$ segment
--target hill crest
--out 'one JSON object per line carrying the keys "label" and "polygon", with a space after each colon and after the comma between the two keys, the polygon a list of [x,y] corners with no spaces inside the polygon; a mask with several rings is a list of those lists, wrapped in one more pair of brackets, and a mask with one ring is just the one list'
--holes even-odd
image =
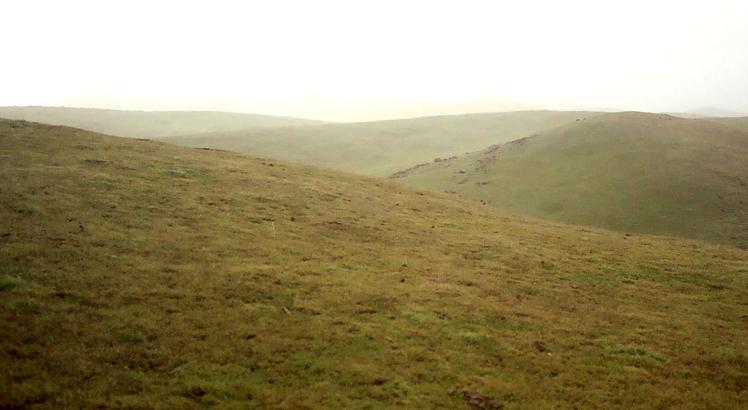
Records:
{"label": "hill crest", "polygon": [[748,153],[748,133],[707,119],[685,119],[662,114],[626,112],[606,114],[579,121],[505,144],[495,144],[487,149],[448,160],[430,163],[397,173],[393,177],[414,185],[456,193],[521,213],[577,224],[599,226],[623,231],[671,234],[736,244],[743,247],[748,246],[748,170],[744,163]]}
{"label": "hill crest", "polygon": [[90,108],[34,106],[16,106],[14,107],[0,107],[0,118],[30,121],[55,125],[69,126],[121,137],[146,138],[155,138],[181,134],[190,134],[202,132],[218,132],[256,127],[271,127],[306,124],[322,124],[322,121],[277,116],[217,111],[138,111]]}
{"label": "hill crest", "polygon": [[564,124],[580,118],[586,118],[599,114],[591,112],[537,111],[518,111],[516,112],[467,114],[443,116],[421,117],[408,119],[328,124],[270,129],[262,129],[166,138],[162,140],[184,146],[217,148],[290,161],[305,164],[323,166],[366,175],[383,176],[421,162],[477,150],[493,142],[510,140]]}

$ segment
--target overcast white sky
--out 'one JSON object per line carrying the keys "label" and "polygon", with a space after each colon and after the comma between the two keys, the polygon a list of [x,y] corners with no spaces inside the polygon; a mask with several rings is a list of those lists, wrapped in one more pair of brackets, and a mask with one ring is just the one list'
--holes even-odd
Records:
{"label": "overcast white sky", "polygon": [[658,111],[683,111],[714,107],[748,114],[748,1],[405,1],[152,1],[9,0],[0,5],[0,105],[59,105],[154,110],[176,109],[225,110],[347,121],[447,113],[536,108],[601,108]]}

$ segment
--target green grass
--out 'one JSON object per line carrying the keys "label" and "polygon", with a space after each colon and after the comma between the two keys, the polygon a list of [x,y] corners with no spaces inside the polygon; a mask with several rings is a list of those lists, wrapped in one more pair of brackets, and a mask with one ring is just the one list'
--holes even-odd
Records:
{"label": "green grass", "polygon": [[121,333],[119,338],[122,343],[133,344],[137,344],[143,342],[144,338],[138,332],[126,330]]}
{"label": "green grass", "polygon": [[524,111],[497,113],[456,115],[354,123],[328,124],[268,129],[257,129],[189,136],[185,135],[164,139],[164,141],[192,147],[211,147],[306,164],[318,165],[366,175],[384,176],[419,163],[431,161],[438,157],[445,158],[480,149],[489,144],[507,141],[559,126],[580,118],[591,117],[599,113],[585,112]]}
{"label": "green grass", "polygon": [[10,290],[14,288],[19,285],[19,280],[13,277],[6,275],[0,275],[0,291],[5,291]]}
{"label": "green grass", "polygon": [[79,408],[106,407],[127,408],[272,407],[295,408],[468,408],[471,403],[500,402],[506,408],[742,408],[748,403],[747,319],[748,253],[739,249],[693,241],[644,235],[633,236],[518,217],[454,196],[418,190],[390,181],[220,152],[189,149],[161,143],[113,138],[68,128],[2,120],[0,124],[0,273],[19,282],[0,292],[0,407]]}
{"label": "green grass", "polygon": [[664,115],[640,113],[618,113],[595,117],[542,133],[535,137],[497,146],[475,153],[413,169],[401,174],[400,181],[417,186],[455,193],[515,212],[569,223],[602,227],[629,233],[650,233],[674,235],[748,247],[748,167],[744,164],[748,154],[748,133],[706,120],[683,119]]}
{"label": "green grass", "polygon": [[30,312],[37,313],[41,306],[36,300],[32,299],[15,299],[9,301],[8,306],[13,310],[27,311]]}

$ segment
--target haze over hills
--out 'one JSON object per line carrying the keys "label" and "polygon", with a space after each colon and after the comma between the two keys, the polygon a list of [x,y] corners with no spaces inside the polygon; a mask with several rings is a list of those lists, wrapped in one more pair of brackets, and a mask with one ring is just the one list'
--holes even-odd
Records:
{"label": "haze over hills", "polygon": [[208,147],[228,150],[308,164],[318,165],[362,174],[384,176],[424,161],[430,161],[438,157],[447,157],[479,149],[495,142],[508,141],[583,118],[591,117],[600,113],[579,111],[519,111],[512,112],[455,115],[355,123],[341,123],[271,129],[258,129],[201,135],[166,137],[164,141],[192,147]]}
{"label": "haze over hills", "polygon": [[23,106],[21,107],[0,107],[0,118],[27,120],[49,124],[69,126],[116,136],[140,138],[152,138],[183,134],[190,134],[206,132],[219,132],[257,127],[272,127],[324,123],[321,121],[264,115],[206,111],[130,111],[103,109],[60,107]]}
{"label": "haze over hills", "polygon": [[[108,137],[76,129],[14,121],[0,121],[0,242],[0,406],[149,407],[154,403],[179,408],[218,405],[241,407],[450,407],[622,407],[737,408],[745,401],[747,331],[745,313],[748,254],[743,250],[678,239],[623,234],[516,217],[454,196],[410,188],[391,181],[221,152],[183,148],[157,142]],[[604,128],[607,121],[631,121],[626,115],[583,121]],[[642,118],[644,130],[653,119]]]}
{"label": "haze over hills", "polygon": [[706,117],[726,117],[730,118],[739,117],[745,117],[746,113],[715,107],[701,107],[703,108],[696,109],[690,112]]}
{"label": "haze over hills", "polygon": [[396,175],[400,181],[419,186],[457,193],[466,197],[480,199],[492,205],[513,211],[570,223],[597,226],[629,232],[643,232],[676,235],[747,247],[748,240],[748,133],[710,120],[683,119],[661,114],[628,112],[608,114],[580,121],[533,136],[446,161],[416,167]]}

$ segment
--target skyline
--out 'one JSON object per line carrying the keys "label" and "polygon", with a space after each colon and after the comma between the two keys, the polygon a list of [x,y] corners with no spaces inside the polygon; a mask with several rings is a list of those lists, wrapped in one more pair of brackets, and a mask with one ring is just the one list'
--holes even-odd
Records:
{"label": "skyline", "polygon": [[658,112],[694,112],[708,108],[748,115],[748,41],[748,5],[737,1],[695,2],[603,2],[576,1],[560,4],[543,1],[517,3],[509,2],[356,2],[329,1],[310,4],[285,0],[271,4],[219,2],[208,7],[197,2],[113,2],[105,5],[87,1],[55,2],[38,0],[7,5],[14,17],[0,28],[0,35],[11,40],[5,51],[17,64],[0,65],[0,106],[45,105],[137,110],[200,110],[245,112],[346,122],[448,114],[536,109],[636,110]]}

